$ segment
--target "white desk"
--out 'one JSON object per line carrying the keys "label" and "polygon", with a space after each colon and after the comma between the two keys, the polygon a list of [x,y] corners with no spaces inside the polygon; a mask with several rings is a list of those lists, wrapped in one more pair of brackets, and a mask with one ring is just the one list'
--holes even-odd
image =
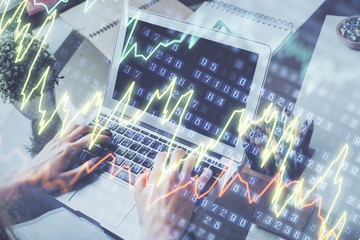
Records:
{"label": "white desk", "polygon": [[[316,150],[315,164],[322,164],[324,169],[328,168],[329,164],[339,153],[340,149],[346,141],[350,143],[350,147],[355,153],[356,157],[359,152],[359,146],[357,147],[353,144],[357,135],[360,135],[360,110],[359,106],[360,100],[360,94],[358,93],[360,88],[360,69],[359,65],[360,51],[356,51],[349,48],[342,44],[336,33],[336,25],[346,17],[332,16],[327,16],[324,22],[322,29],[300,92],[296,103],[295,114],[303,108],[301,115],[302,121],[315,119],[315,127],[310,146]],[[317,191],[324,199],[322,208],[327,212],[334,198],[337,187],[331,184],[332,177],[325,180],[329,187],[325,191],[321,190]],[[346,198],[351,194],[352,188],[343,187],[340,197],[336,204],[336,210],[333,216],[340,217],[341,213],[347,209]],[[259,228],[253,226],[249,232],[248,239],[280,239],[280,237]],[[355,157],[347,159],[348,166],[347,171],[357,165]],[[321,158],[326,151],[330,156],[327,162]],[[303,176],[308,182],[310,177],[307,170]],[[336,134],[337,128],[341,128],[341,134]],[[341,176],[349,175],[349,173],[342,171]],[[353,133],[349,138],[347,132]],[[349,211],[348,220],[352,217]],[[330,125],[331,130],[327,130]],[[335,172],[339,166],[336,166]],[[356,176],[360,176],[359,172]]]}
{"label": "white desk", "polygon": [[30,136],[32,135],[31,124],[30,120],[26,119],[20,112],[18,112],[12,104],[4,104],[1,100],[0,105],[0,178],[9,174],[12,172],[16,172],[21,168],[22,163],[30,159],[30,156],[25,147],[30,145]]}

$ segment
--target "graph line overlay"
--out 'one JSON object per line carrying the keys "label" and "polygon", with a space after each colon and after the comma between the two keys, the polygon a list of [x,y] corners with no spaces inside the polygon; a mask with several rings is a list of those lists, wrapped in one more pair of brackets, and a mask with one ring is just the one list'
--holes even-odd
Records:
{"label": "graph line overlay", "polygon": [[[307,207],[319,204],[318,216],[321,222],[318,239],[324,240],[333,236],[338,240],[346,223],[347,212],[344,212],[336,223],[334,227],[330,228],[326,224],[341,193],[343,178],[339,176],[340,168],[348,153],[348,145],[345,144],[337,158],[332,162],[324,175],[320,177],[311,189],[304,193],[303,189],[304,179],[285,184],[283,181],[285,172],[286,160],[281,165],[278,173],[256,198],[251,199],[249,185],[238,172],[234,178],[241,181],[248,190],[248,200],[250,205],[263,195],[274,184],[275,188],[271,202],[277,204],[283,191],[288,186],[293,186],[293,192],[283,206],[276,210],[277,217],[292,199],[297,206]],[[134,81],[116,106],[109,119],[103,127],[99,127],[99,118],[103,96],[101,92],[96,92],[75,115],[71,117],[67,105],[71,98],[66,91],[51,114],[42,108],[43,96],[41,94],[38,109],[42,116],[39,123],[39,135],[43,132],[57,113],[63,113],[64,117],[59,136],[64,136],[66,130],[74,123],[76,118],[81,115],[87,115],[94,106],[97,110],[96,124],[90,140],[89,149],[93,146],[101,133],[108,125],[116,112],[121,112],[119,123],[125,125],[130,122],[135,123],[140,120],[150,106],[156,102],[164,103],[162,125],[170,120],[176,109],[180,104],[184,104],[184,110],[181,115],[170,145],[174,142],[182,122],[183,116],[194,93],[192,89],[181,96],[172,109],[168,106],[172,100],[171,96],[175,88],[176,78],[163,93],[157,89],[145,109],[137,111],[130,120],[125,120],[124,117],[135,86]],[[39,38],[46,24],[50,26],[46,32],[38,51],[32,63],[25,83],[21,93],[22,97],[21,109],[25,106],[36,89],[43,90],[50,71],[50,66],[45,71],[34,88],[27,95],[25,92],[34,67],[53,26],[57,12],[56,9],[45,19],[38,32],[26,47],[23,43],[25,35],[29,30],[32,24],[22,22],[26,2],[24,1],[18,7],[12,16],[5,21],[4,13],[0,23],[0,36],[10,24],[16,24],[16,39],[18,46],[15,62],[22,61],[34,40]],[[197,166],[208,150],[215,149],[230,123],[234,121],[238,124],[238,129],[239,136],[243,136],[250,127],[263,121],[267,123],[277,122],[279,116],[271,104],[257,121],[245,118],[244,109],[234,110],[217,139],[212,139],[207,143],[200,143],[188,156],[198,153]],[[331,169],[337,170],[332,183],[338,190],[336,196],[332,201],[331,207],[326,216],[321,216],[321,208],[323,199],[320,197],[313,201],[307,202],[309,197]],[[294,131],[299,122],[298,115],[285,130],[278,143],[273,145],[268,141],[261,155],[263,167],[269,160],[271,155],[275,153],[281,143],[288,143],[289,149],[283,158],[287,160],[294,143]],[[124,53],[121,57],[121,62],[128,56],[141,58],[145,60],[150,59],[152,52],[147,56],[141,54],[138,50],[136,42],[130,48],[127,41]],[[62,179],[50,180],[49,176],[43,178],[43,185],[47,188],[56,185],[66,190],[68,185]],[[162,47],[166,48],[172,44],[183,42],[187,35],[183,35],[180,39],[173,40],[167,43],[160,43],[154,50]],[[88,173],[93,172],[100,163],[106,160],[106,156],[93,166],[85,164],[82,170]],[[221,187],[220,198],[234,181],[233,180]],[[165,198],[191,183],[191,181],[164,196],[160,196],[158,199]],[[133,24],[131,34],[133,34],[137,21],[133,19],[128,24]],[[270,140],[274,135],[275,125],[273,123],[269,138]],[[179,167],[175,164],[162,172],[168,171]],[[160,185],[165,175],[160,176],[157,186]],[[80,174],[72,179],[70,183],[75,183]],[[199,195],[195,188],[195,193],[199,199],[205,195]],[[5,0],[1,0],[0,7],[4,4]],[[198,177],[196,175],[192,181],[197,181]],[[114,154],[107,155],[114,159]],[[169,157],[170,149],[165,155]],[[154,201],[147,206],[152,207]],[[116,175],[112,172],[111,176]]]}

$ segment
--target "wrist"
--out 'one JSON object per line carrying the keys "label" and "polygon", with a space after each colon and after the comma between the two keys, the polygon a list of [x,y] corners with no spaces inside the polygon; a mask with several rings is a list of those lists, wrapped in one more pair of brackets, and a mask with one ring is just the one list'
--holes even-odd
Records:
{"label": "wrist", "polygon": [[40,181],[33,174],[29,172],[27,172],[17,175],[13,175],[5,178],[2,183],[1,186],[0,190],[0,194],[4,200],[8,200],[13,199],[20,198],[27,195],[32,192],[36,189],[38,189],[39,183]]}

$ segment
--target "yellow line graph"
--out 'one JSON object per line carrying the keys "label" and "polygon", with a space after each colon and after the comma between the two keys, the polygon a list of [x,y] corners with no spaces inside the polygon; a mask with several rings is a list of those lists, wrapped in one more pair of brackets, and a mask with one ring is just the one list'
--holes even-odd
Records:
{"label": "yellow line graph", "polygon": [[[94,145],[101,132],[107,127],[111,119],[116,111],[120,111],[119,123],[124,125],[128,122],[135,122],[139,121],[149,107],[156,101],[165,101],[163,112],[164,116],[160,124],[164,124],[170,120],[174,113],[176,108],[185,100],[184,107],[170,144],[172,145],[180,128],[184,114],[194,93],[193,90],[184,93],[175,104],[172,109],[168,109],[172,99],[172,94],[175,87],[176,79],[174,79],[163,93],[157,90],[145,108],[137,111],[129,121],[123,118],[129,103],[135,86],[135,82],[132,83],[116,106],[105,126],[99,128],[99,116],[102,105],[102,100],[103,96],[101,92],[96,92],[92,98],[86,102],[83,108],[72,117],[69,114],[69,109],[66,107],[70,97],[66,91],[54,110],[46,120],[47,110],[42,109],[43,94],[41,95],[38,109],[42,116],[39,125],[40,126],[39,135],[43,132],[56,114],[61,111],[65,114],[65,118],[62,124],[61,131],[62,135],[75,120],[77,116],[88,114],[90,109],[94,106],[97,108],[96,125],[91,137],[90,148]],[[47,31],[40,47],[30,67],[30,70],[21,93],[23,98],[22,103],[22,108],[26,105],[34,91],[39,88],[43,91],[51,67],[47,68],[35,88],[31,90],[29,94],[24,94],[34,66],[45,41],[50,33],[56,16],[56,11],[46,18],[38,32],[28,46],[23,45],[24,34],[29,30],[30,24],[21,25],[21,18],[25,6],[23,1],[19,6],[15,13],[3,26],[4,16],[2,16],[0,24],[0,34],[2,34],[8,25],[16,20],[17,24],[16,34],[19,45],[15,62],[22,61],[33,41],[40,36],[40,32],[44,31],[45,24],[49,23],[50,27]],[[243,136],[250,127],[263,121],[269,124],[273,122],[269,140],[273,136],[278,116],[271,104],[264,112],[261,118],[253,120],[244,117],[245,110],[243,109],[233,111],[219,136],[216,140],[210,140],[209,143],[201,143],[190,153],[188,157],[196,153],[198,154],[197,165],[208,150],[215,148],[218,144],[229,125],[235,120],[238,124],[238,131],[240,136]],[[280,177],[272,199],[272,203],[278,203],[283,188],[281,188],[285,169],[285,163],[294,142],[294,131],[300,120],[298,115],[293,122],[287,127],[278,144],[273,146],[268,141],[261,155],[262,162],[262,166],[264,166],[272,154],[276,152],[281,142],[286,142],[290,144],[289,150],[285,155],[284,160],[280,168],[281,177]],[[333,211],[335,204],[341,192],[343,178],[339,177],[340,167],[332,183],[338,187],[338,192],[324,221],[320,228],[319,239],[326,239],[336,232],[336,227],[340,227],[335,237],[338,239],[344,227],[347,214],[345,211],[334,227],[327,231],[326,223],[330,215]],[[303,197],[303,185],[304,179],[300,180],[293,193],[282,207],[277,212],[278,216],[286,206],[292,199],[297,204],[304,204],[319,183],[325,179],[325,173],[314,186]],[[146,60],[151,56],[146,57],[138,53],[135,43],[122,57],[121,61],[133,51],[135,57],[140,57]],[[331,163],[330,167],[333,167],[338,161],[343,162],[348,152],[348,147],[346,144],[337,159]],[[172,44],[183,41],[184,37],[173,41]],[[161,44],[157,47],[167,47],[171,44]],[[168,170],[178,167],[177,165],[169,166]],[[161,184],[163,175],[158,183]],[[169,148],[167,156],[171,153]],[[2,0],[0,6],[5,2]]]}

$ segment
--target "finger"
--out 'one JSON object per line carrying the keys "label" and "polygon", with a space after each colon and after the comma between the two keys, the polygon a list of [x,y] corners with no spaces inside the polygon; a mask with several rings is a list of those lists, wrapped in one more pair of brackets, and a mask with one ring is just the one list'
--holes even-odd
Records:
{"label": "finger", "polygon": [[100,134],[109,136],[110,138],[112,135],[112,133],[108,130],[107,129],[103,130],[99,129],[101,130],[95,132],[95,128],[94,127],[83,124],[74,130],[67,138],[68,141],[73,142],[77,140],[90,133],[94,134],[95,135],[100,135]]}
{"label": "finger", "polygon": [[147,178],[149,177],[149,171],[145,171],[144,173],[140,174],[137,175],[135,181],[135,198],[142,192],[145,187],[147,182]]}
{"label": "finger", "polygon": [[208,168],[204,168],[203,172],[200,176],[195,182],[196,186],[192,184],[187,187],[186,189],[188,192],[188,194],[183,194],[181,197],[183,198],[178,198],[171,202],[174,206],[178,200],[179,201],[184,198],[188,201],[182,201],[181,213],[184,217],[185,216],[189,214],[191,216],[193,208],[194,208],[196,201],[200,195],[201,190],[205,189],[205,187],[212,175],[212,171]]}
{"label": "finger", "polygon": [[100,163],[99,162],[100,158],[94,158],[84,163],[78,167],[68,171],[64,172],[59,175],[59,177],[67,183],[67,187],[71,187],[72,186],[81,178],[89,174],[95,170],[98,165],[99,167]]}
{"label": "finger", "polygon": [[154,161],[153,169],[152,170],[149,177],[149,181],[148,182],[152,184],[156,184],[156,183],[163,171],[162,172],[162,168],[165,163],[166,157],[166,153],[161,152],[163,153],[158,153],[155,158]]}
{"label": "finger", "polygon": [[88,134],[74,142],[73,141],[73,145],[76,145],[78,143],[89,143],[94,137],[95,141],[94,143],[98,144],[103,143],[107,143],[107,144],[112,142],[112,138],[107,135],[101,134],[97,136],[92,133],[88,133]]}
{"label": "finger", "polygon": [[179,167],[180,165],[179,163],[183,158],[186,154],[186,152],[182,149],[180,148],[178,148],[174,150],[172,154],[169,162],[168,167],[171,171],[171,172],[175,172]]}
{"label": "finger", "polygon": [[204,168],[204,169],[199,178],[198,179],[198,183],[205,183],[205,184],[209,181],[212,176],[212,170],[209,168]]}
{"label": "finger", "polygon": [[93,127],[91,127],[85,124],[83,124],[77,127],[71,132],[70,132],[66,135],[66,140],[70,141],[68,142],[73,142],[80,138],[81,137],[93,131]]}
{"label": "finger", "polygon": [[[86,136],[70,144],[72,150],[69,155],[68,158],[70,158],[74,157],[84,149],[87,145],[91,139],[92,134],[87,134]],[[107,136],[103,135],[99,135],[98,139],[97,137],[97,142],[111,142],[111,138]]]}
{"label": "finger", "polygon": [[190,157],[185,159],[184,162],[179,178],[180,178],[180,183],[184,183],[188,181],[190,178],[191,173],[196,161],[196,157],[194,156],[190,156]]}
{"label": "finger", "polygon": [[203,172],[201,174],[195,183],[196,185],[195,189],[197,194],[200,195],[201,191],[203,191],[204,190],[206,185],[210,179],[212,175],[212,170],[208,168],[204,168]]}
{"label": "finger", "polygon": [[61,137],[59,136],[66,136],[76,129],[79,126],[75,124],[73,124],[71,125],[66,129],[64,131],[61,129],[57,132],[53,139],[57,139]]}
{"label": "finger", "polygon": [[77,124],[72,124],[72,125],[68,127],[69,128],[64,131],[64,135],[67,135],[74,131],[75,129],[79,127],[79,125]]}
{"label": "finger", "polygon": [[179,169],[181,165],[181,161],[185,155],[187,153],[182,149],[179,148],[174,150],[172,154],[166,170],[165,175],[166,179],[162,184],[163,189],[167,191],[171,191],[179,187],[179,180],[178,182],[179,175],[184,175],[179,172]]}

